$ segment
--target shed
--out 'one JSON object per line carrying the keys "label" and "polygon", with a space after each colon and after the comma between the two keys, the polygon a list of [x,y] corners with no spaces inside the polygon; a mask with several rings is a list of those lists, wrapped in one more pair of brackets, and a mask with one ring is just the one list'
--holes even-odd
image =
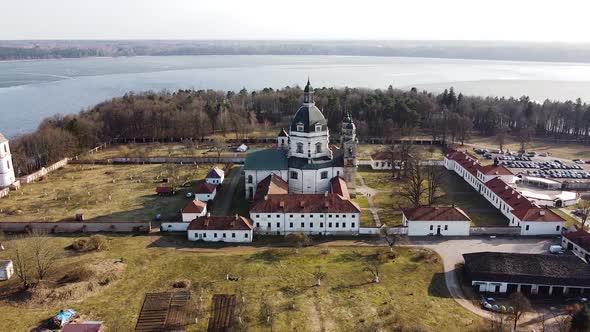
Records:
{"label": "shed", "polygon": [[244,145],[246,144],[241,144],[240,146],[236,148],[236,151],[239,152],[244,152],[248,150],[248,146]]}
{"label": "shed", "polygon": [[11,260],[0,260],[0,281],[2,281],[9,280],[14,273],[14,269],[13,264]]}

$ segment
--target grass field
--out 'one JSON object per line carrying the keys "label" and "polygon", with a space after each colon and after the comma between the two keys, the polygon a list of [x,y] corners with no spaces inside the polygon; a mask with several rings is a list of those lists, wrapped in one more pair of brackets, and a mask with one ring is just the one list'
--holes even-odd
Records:
{"label": "grass field", "polygon": [[[268,248],[252,246],[234,247],[200,247],[176,236],[160,236],[110,237],[110,250],[79,254],[64,250],[76,237],[48,237],[45,242],[47,247],[56,247],[61,256],[55,261],[49,281],[59,279],[74,267],[106,261],[121,261],[125,268],[119,278],[98,290],[71,298],[64,296],[58,306],[50,302],[43,306],[32,307],[25,301],[18,304],[11,302],[11,293],[17,290],[19,284],[17,278],[0,285],[0,322],[11,331],[27,331],[65,307],[76,309],[86,319],[104,321],[107,326],[116,325],[120,331],[132,331],[145,292],[173,290],[172,285],[177,280],[188,280],[193,291],[202,294],[202,300],[196,304],[203,309],[197,325],[190,327],[188,331],[202,331],[206,329],[212,294],[234,293],[244,297],[247,308],[242,316],[247,331],[472,331],[481,330],[484,323],[482,319],[465,310],[450,297],[444,282],[444,275],[440,258],[432,252],[406,248],[396,249],[397,257],[380,266],[380,284],[371,283],[369,272],[364,271],[364,261],[377,249],[368,247],[307,247],[296,254],[292,248]],[[318,267],[327,274],[320,287],[314,287],[315,279],[312,274]],[[0,258],[11,257],[14,240],[4,241],[7,250],[0,253]],[[264,303],[272,314],[272,323],[268,324],[261,314]],[[226,273],[239,277],[239,281],[225,281]]]}
{"label": "grass field", "polygon": [[[73,219],[77,210],[83,210],[86,220],[99,221],[140,221],[151,220],[159,213],[164,219],[176,216],[179,210],[187,203],[186,192],[194,190],[194,181],[204,178],[211,165],[141,165],[111,165],[107,166],[89,165],[69,165],[62,169],[51,173],[42,180],[23,186],[21,190],[11,193],[10,197],[2,199],[0,210],[0,221],[57,221]],[[169,178],[170,184],[177,184],[179,191],[173,196],[157,196],[154,189],[159,185],[168,185],[158,182],[164,177]],[[188,187],[179,187],[186,182]]]}
{"label": "grass field", "polygon": [[[443,156],[442,150],[440,146],[422,145],[413,145],[412,149],[412,155],[417,158],[425,160],[442,160]],[[357,159],[370,159],[371,155],[377,152],[383,151],[387,151],[387,145],[373,144],[359,144],[357,148]]]}
{"label": "grass field", "polygon": [[[590,160],[590,149],[588,144],[572,142],[562,142],[550,140],[543,140],[537,139],[525,145],[527,151],[534,151],[538,153],[544,152],[548,152],[555,157],[569,159],[577,159]],[[475,136],[470,139],[468,143],[478,146],[485,146],[494,148],[498,148],[497,138],[493,137],[487,137]],[[515,138],[507,138],[504,149],[509,149],[512,151],[517,151],[520,149],[520,145]]]}
{"label": "grass field", "polygon": [[[472,219],[473,225],[480,226],[505,226],[507,222],[504,216],[455,173],[443,170],[443,177],[441,185],[441,189],[436,200],[436,204],[445,205],[450,205],[454,204],[458,207],[462,208]],[[376,208],[381,209],[378,213],[381,221],[386,223],[390,226],[401,226],[402,222],[401,212],[399,212],[399,208],[409,207],[408,201],[399,194],[401,186],[403,185],[403,180],[399,180],[391,181],[391,171],[374,171],[367,167],[359,167],[357,174],[362,177],[366,185],[378,191],[372,198]],[[427,204],[426,199],[421,204]]]}

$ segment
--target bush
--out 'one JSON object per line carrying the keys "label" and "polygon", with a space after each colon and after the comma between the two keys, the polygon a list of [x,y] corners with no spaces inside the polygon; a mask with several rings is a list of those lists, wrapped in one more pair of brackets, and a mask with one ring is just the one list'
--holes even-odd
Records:
{"label": "bush", "polygon": [[109,244],[108,240],[105,236],[101,235],[93,235],[86,239],[77,239],[72,243],[71,248],[77,251],[83,252],[92,251],[103,251],[109,249]]}
{"label": "bush", "polygon": [[62,281],[64,282],[73,283],[75,282],[86,281],[90,279],[94,276],[94,271],[90,269],[85,266],[78,266],[63,276]]}

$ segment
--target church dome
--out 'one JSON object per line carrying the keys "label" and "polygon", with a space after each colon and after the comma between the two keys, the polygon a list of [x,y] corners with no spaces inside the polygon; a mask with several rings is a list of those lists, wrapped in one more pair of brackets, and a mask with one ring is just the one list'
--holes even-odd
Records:
{"label": "church dome", "polygon": [[299,123],[303,125],[303,132],[308,133],[315,132],[315,128],[318,123],[322,126],[322,131],[325,131],[327,126],[327,121],[321,111],[313,104],[303,104],[299,109],[295,115],[291,123],[291,132],[297,132],[298,127]]}

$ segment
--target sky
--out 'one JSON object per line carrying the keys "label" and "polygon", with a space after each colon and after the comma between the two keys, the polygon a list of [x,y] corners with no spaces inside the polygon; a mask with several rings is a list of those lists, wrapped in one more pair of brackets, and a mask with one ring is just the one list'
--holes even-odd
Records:
{"label": "sky", "polygon": [[399,0],[342,0],[288,1],[274,0],[29,0],[0,0],[0,40],[38,39],[358,39],[463,40],[488,40],[566,42],[590,42],[589,27],[587,17],[590,12],[590,1],[586,0]]}

